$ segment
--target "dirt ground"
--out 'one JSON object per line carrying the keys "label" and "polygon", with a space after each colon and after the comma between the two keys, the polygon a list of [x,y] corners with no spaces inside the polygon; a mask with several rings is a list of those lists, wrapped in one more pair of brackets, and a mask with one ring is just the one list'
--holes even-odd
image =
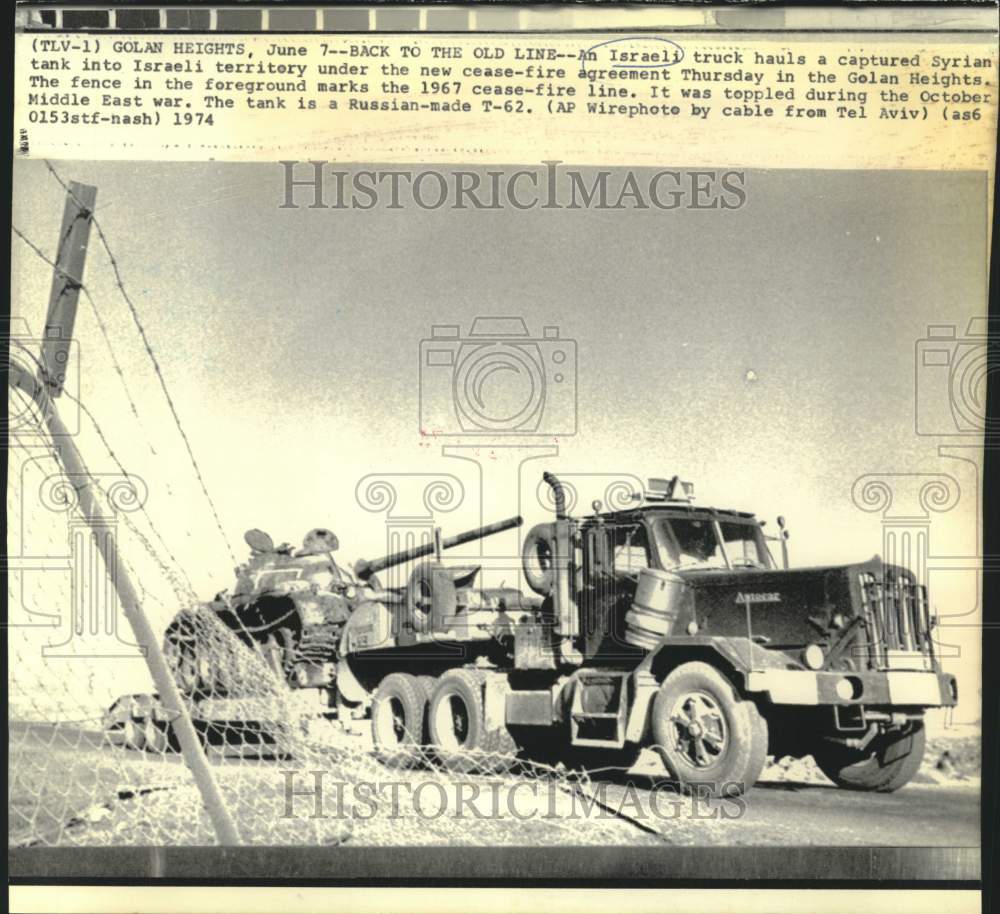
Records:
{"label": "dirt ground", "polygon": [[[961,841],[976,840],[981,741],[977,728],[962,727],[929,736],[924,764],[913,783],[898,794],[878,797],[835,791],[810,759],[772,760],[747,800],[751,815],[732,800],[709,802],[681,796],[664,784],[658,756],[647,751],[629,774],[612,772],[591,782],[562,771],[536,770],[513,778],[481,773],[461,776],[428,769],[410,771],[386,768],[371,757],[365,731],[352,737],[338,736],[333,746],[300,763],[270,759],[212,757],[217,778],[245,842],[268,844],[432,845],[711,844],[796,843],[795,818],[819,802],[846,820],[843,840],[849,844],[858,810],[872,819],[860,832],[859,843],[868,843],[884,822],[896,829],[882,841],[891,843],[922,832],[922,817],[965,816]],[[10,810],[10,844],[213,844],[213,832],[192,781],[177,755],[152,756],[111,746],[99,731],[65,726],[12,724]]]}

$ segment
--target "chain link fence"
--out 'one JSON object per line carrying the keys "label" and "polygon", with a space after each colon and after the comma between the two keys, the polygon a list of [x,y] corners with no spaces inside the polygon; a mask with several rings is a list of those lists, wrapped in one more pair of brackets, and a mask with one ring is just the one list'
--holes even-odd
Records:
{"label": "chain link fence", "polygon": [[[268,845],[601,844],[655,840],[656,830],[614,813],[596,796],[587,773],[520,758],[512,744],[499,753],[467,752],[443,765],[431,749],[413,748],[407,757],[381,761],[372,750],[368,720],[338,720],[324,689],[297,689],[251,633],[226,625],[212,606],[198,602],[181,571],[156,546],[152,520],[143,509],[142,481],[125,473],[72,475],[64,468],[64,444],[52,439],[21,391],[10,389],[9,414],[19,418],[9,437],[8,546],[9,843],[11,847],[82,845],[204,845],[221,840],[188,752],[181,747],[177,728],[182,711],[190,715],[216,792],[242,843]],[[139,609],[157,619],[169,618],[160,646],[183,699],[181,709],[158,697],[148,662],[157,645],[136,644],[115,587],[122,575],[139,584]],[[85,489],[97,507],[88,520],[80,504]],[[116,558],[109,568],[102,557],[101,544]]]}

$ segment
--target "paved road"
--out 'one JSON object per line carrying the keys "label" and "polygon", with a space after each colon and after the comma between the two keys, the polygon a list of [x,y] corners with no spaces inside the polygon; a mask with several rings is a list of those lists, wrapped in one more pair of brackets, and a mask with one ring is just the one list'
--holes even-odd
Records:
{"label": "paved road", "polygon": [[729,800],[710,802],[680,797],[668,788],[651,788],[650,779],[632,774],[628,779],[607,783],[599,794],[609,807],[621,810],[644,825],[653,827],[673,843],[722,844],[777,844],[839,846],[915,846],[978,847],[980,843],[980,795],[976,782],[961,784],[912,783],[895,794],[867,794],[841,790],[831,786],[779,781],[761,782],[740,801]]}

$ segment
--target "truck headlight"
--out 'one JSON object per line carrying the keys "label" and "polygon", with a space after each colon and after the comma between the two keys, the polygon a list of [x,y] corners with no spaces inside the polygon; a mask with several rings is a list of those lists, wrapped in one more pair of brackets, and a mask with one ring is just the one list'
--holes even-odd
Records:
{"label": "truck headlight", "polygon": [[838,679],[834,687],[837,695],[842,701],[851,701],[860,699],[864,693],[864,685],[862,681],[859,677],[851,676]]}
{"label": "truck headlight", "polygon": [[822,648],[816,644],[810,644],[803,650],[803,660],[806,666],[812,670],[818,670],[822,668],[825,661],[825,657]]}
{"label": "truck headlight", "polygon": [[854,690],[852,685],[848,679],[844,678],[836,681],[835,689],[837,696],[844,701],[850,701],[854,696]]}

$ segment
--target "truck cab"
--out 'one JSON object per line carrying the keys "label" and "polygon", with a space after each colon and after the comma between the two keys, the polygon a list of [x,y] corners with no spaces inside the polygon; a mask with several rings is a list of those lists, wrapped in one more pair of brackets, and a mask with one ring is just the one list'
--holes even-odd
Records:
{"label": "truck cab", "polygon": [[[753,513],[692,505],[690,486],[677,498],[679,479],[653,481],[642,505],[625,510],[571,518],[562,509],[558,478],[547,475],[557,506],[555,523],[537,525],[525,538],[525,580],[545,598],[553,628],[556,665],[567,672],[556,714],[568,726],[570,742],[627,762],[641,745],[653,745],[681,784],[700,784],[719,792],[724,781],[745,790],[758,776],[767,755],[811,756],[838,786],[866,790],[896,790],[915,774],[923,754],[925,710],[957,703],[956,679],[942,671],[932,636],[934,624],[925,589],[908,569],[874,558],[857,564],[788,568],[785,523],[778,537],[767,537]],[[767,544],[781,542],[783,561],[780,568]]]}
{"label": "truck cab", "polygon": [[[645,637],[642,632],[643,614],[633,608],[640,582],[658,582],[660,587],[671,594],[671,606],[664,606],[662,615],[670,615],[669,633],[685,634],[694,622],[693,603],[684,594],[688,582],[729,582],[749,571],[773,571],[777,569],[759,522],[750,513],[680,506],[655,505],[607,514],[597,514],[581,522],[579,540],[579,602],[583,619],[584,653],[587,658],[610,657],[617,651],[628,657],[628,647],[649,649],[667,630],[657,623]],[[733,627],[723,614],[716,614],[715,625],[720,633]]]}

